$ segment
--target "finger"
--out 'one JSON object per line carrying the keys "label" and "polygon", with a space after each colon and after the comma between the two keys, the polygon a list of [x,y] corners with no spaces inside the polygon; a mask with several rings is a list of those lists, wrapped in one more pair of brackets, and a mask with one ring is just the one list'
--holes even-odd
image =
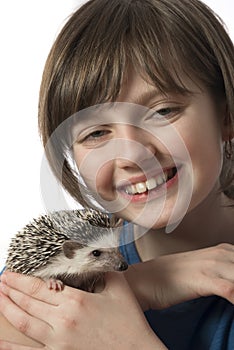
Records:
{"label": "finger", "polygon": [[118,272],[109,272],[105,274],[105,287],[103,291],[104,293],[114,291],[115,293],[124,289],[122,288],[127,288],[129,287],[127,282],[123,274]]}
{"label": "finger", "polygon": [[[210,247],[206,249],[208,251],[210,251],[216,259],[219,258],[219,260],[234,262],[234,245],[227,243],[222,243],[215,246]],[[205,251],[205,250],[201,249],[200,251],[202,252]]]}
{"label": "finger", "polygon": [[228,280],[231,282],[234,282],[234,275],[233,262],[229,261],[222,262],[218,261],[219,262],[215,262],[214,266],[212,266],[212,270],[206,269],[206,271],[204,272],[207,276],[211,275],[211,271],[214,276],[215,277],[223,279]]}
{"label": "finger", "polygon": [[47,339],[51,331],[51,327],[46,323],[38,319],[31,316],[21,309],[15,304],[5,295],[2,293],[0,293],[0,310],[4,317],[19,331],[29,337],[39,342],[42,339]]}
{"label": "finger", "polygon": [[123,277],[121,273],[115,272],[107,272],[105,275],[105,282],[106,288],[111,288],[111,286],[116,285],[117,285],[122,281],[121,277]]}
{"label": "finger", "polygon": [[[7,342],[0,340],[0,350],[32,350],[41,349],[41,346],[40,348],[38,347],[30,347],[16,344]],[[46,349],[45,347],[44,349]]]}
{"label": "finger", "polygon": [[23,293],[31,296],[48,304],[55,305],[59,305],[60,296],[60,292],[53,290],[49,290],[45,282],[38,278],[12,272],[6,271],[1,277],[1,281],[6,284],[10,287]]}
{"label": "finger", "polygon": [[47,323],[49,319],[48,316],[49,315],[53,312],[54,306],[51,305],[33,298],[28,295],[14,289],[8,286],[1,282],[0,286],[0,290],[4,295],[9,297],[13,302],[30,315],[39,319]]}
{"label": "finger", "polygon": [[211,279],[213,280],[209,282],[212,284],[213,293],[227,300],[231,303],[234,304],[234,283],[228,280],[227,280],[220,278]]}

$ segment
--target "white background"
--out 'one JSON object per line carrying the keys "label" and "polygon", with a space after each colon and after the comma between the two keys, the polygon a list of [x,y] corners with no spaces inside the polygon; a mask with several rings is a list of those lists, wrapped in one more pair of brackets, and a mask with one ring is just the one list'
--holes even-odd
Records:
{"label": "white background", "polygon": [[[44,64],[50,48],[58,32],[72,11],[86,1],[72,0],[11,0],[1,0],[0,5],[0,71],[1,113],[0,136],[1,161],[0,176],[0,196],[1,200],[0,217],[0,270],[4,263],[7,247],[11,237],[31,219],[46,211],[41,195],[40,182],[40,170],[43,151],[38,134],[37,123],[37,108],[39,87]],[[233,0],[205,0],[207,4],[216,11],[225,22],[231,36],[234,40],[233,5]]]}

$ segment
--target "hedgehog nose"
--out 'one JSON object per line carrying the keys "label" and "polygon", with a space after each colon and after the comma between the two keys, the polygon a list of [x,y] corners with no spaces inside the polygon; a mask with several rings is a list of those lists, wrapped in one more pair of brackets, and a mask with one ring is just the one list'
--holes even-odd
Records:
{"label": "hedgehog nose", "polygon": [[123,262],[120,262],[116,269],[118,271],[123,271],[127,270],[128,266],[128,265],[125,261],[121,261]]}

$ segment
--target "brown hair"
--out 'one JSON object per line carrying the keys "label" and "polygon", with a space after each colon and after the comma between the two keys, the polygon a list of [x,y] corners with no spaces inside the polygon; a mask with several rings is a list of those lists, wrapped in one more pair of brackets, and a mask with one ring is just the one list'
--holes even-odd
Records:
{"label": "brown hair", "polygon": [[[197,79],[209,89],[216,98],[225,97],[228,109],[226,122],[230,127],[230,139],[233,134],[234,120],[234,47],[220,19],[204,4],[198,0],[90,0],[73,13],[58,36],[47,59],[41,85],[39,107],[39,127],[44,145],[48,144],[51,135],[62,122],[78,111],[96,104],[115,100],[119,94],[128,65],[131,64],[136,70],[144,73],[156,87],[163,91],[174,91],[182,93],[188,92],[180,78],[181,71],[192,79]],[[55,174],[74,198],[84,206],[88,203],[81,194],[81,188],[78,184],[77,176],[70,165],[62,142],[58,138],[46,148],[47,157]],[[222,184],[230,184],[233,174]]]}

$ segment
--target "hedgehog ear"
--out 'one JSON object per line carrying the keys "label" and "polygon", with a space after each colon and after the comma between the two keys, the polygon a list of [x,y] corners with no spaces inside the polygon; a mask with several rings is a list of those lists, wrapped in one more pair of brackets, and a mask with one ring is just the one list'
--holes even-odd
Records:
{"label": "hedgehog ear", "polygon": [[75,255],[76,250],[81,249],[85,246],[76,241],[68,240],[63,243],[62,247],[64,254],[67,258],[72,259]]}

